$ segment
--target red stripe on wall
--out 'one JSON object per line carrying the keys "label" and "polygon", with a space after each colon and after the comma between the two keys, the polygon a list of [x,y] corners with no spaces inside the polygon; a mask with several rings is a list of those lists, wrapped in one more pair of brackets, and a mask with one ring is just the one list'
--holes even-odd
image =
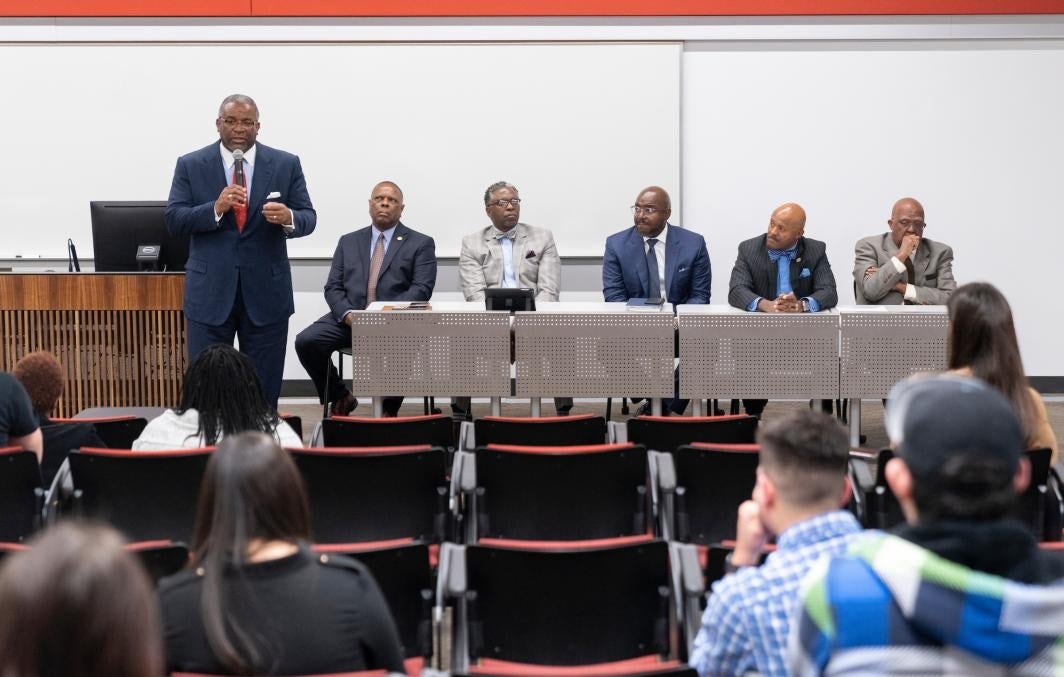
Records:
{"label": "red stripe on wall", "polygon": [[167,2],[147,0],[3,0],[0,4],[0,16],[76,16],[95,17],[118,16],[186,17],[197,16],[545,16],[669,16],[690,15],[719,16],[754,15],[859,15],[1064,14],[1064,0],[527,0],[519,4],[507,4],[492,0],[175,0]]}

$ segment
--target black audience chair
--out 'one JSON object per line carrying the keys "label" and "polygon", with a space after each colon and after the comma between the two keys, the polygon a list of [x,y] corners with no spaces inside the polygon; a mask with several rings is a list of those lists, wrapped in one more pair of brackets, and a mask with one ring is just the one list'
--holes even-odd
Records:
{"label": "black audience chair", "polygon": [[628,444],[598,444],[585,446],[549,447],[492,445],[477,448],[474,453],[475,485],[459,480],[467,496],[467,528],[475,525],[475,531],[467,531],[467,541],[472,542],[480,537],[563,541],[607,538],[648,533],[651,524],[647,494],[647,454],[643,446]]}
{"label": "black audience chair", "polygon": [[93,424],[101,440],[108,448],[119,449],[130,449],[133,443],[140,435],[147,424],[147,419],[133,415],[120,416],[77,418],[51,418],[52,423],[57,423]]}
{"label": "black audience chair", "polygon": [[448,513],[448,488],[446,480],[446,451],[425,444],[393,447],[369,447],[288,449],[306,484],[315,538],[319,543],[349,543],[409,538],[436,544],[445,539]]}
{"label": "black audience chair", "polygon": [[474,434],[476,445],[480,447],[494,444],[536,446],[589,445],[602,444],[606,442],[606,422],[603,417],[590,414],[548,417],[501,417],[489,416],[478,419],[474,422]]}
{"label": "black audience chair", "polygon": [[36,454],[18,447],[0,447],[0,541],[9,542],[21,542],[31,535],[40,527],[44,500],[41,474]]}
{"label": "black audience chair", "polygon": [[1051,466],[1051,450],[1047,448],[1031,449],[1026,452],[1031,470],[1031,478],[1027,489],[1021,494],[1017,508],[1017,518],[1027,526],[1039,541],[1059,541],[1062,537],[1062,504],[1060,480]]}
{"label": "black audience chair", "polygon": [[759,447],[755,444],[714,444],[696,443],[681,446],[672,454],[676,485],[671,499],[666,493],[663,497],[665,519],[672,519],[672,528],[668,531],[677,541],[706,546],[735,537],[737,507],[751,496],[756,480],[756,470],[759,458]]}
{"label": "black audience chair", "polygon": [[74,487],[73,510],[75,514],[108,522],[121,531],[131,541],[169,540],[191,542],[200,486],[212,448],[206,448],[168,451],[134,452],[127,449],[96,449],[84,448],[72,451],[68,458]]}
{"label": "black audience chair", "polygon": [[894,456],[890,448],[879,451],[876,457],[875,475],[871,486],[860,489],[864,496],[864,518],[861,524],[866,528],[873,528],[886,530],[905,522],[900,505],[886,481],[885,472],[886,465]]}
{"label": "black audience chair", "polygon": [[158,541],[145,541],[129,543],[124,547],[138,556],[153,582],[157,583],[161,578],[175,574],[189,564],[189,549],[184,543],[165,540]]}
{"label": "black audience chair", "polygon": [[453,420],[448,416],[440,414],[435,415],[387,418],[377,418],[336,416],[322,420],[322,438],[324,447],[379,447],[403,445],[428,445],[450,449],[454,448]]}
{"label": "black audience chair", "polygon": [[640,444],[651,450],[667,452],[674,451],[682,445],[699,442],[729,444],[754,444],[758,421],[756,417],[745,415],[726,415],[724,416],[692,417],[667,416],[669,417],[639,416],[627,420],[627,436],[629,442]]}

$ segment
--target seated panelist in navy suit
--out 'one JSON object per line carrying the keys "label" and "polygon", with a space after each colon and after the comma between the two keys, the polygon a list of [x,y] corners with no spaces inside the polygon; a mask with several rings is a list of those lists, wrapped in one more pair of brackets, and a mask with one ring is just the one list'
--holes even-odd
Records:
{"label": "seated panelist in navy suit", "polygon": [[186,266],[184,300],[189,356],[192,361],[209,345],[220,343],[231,345],[238,336],[240,348],[250,359],[261,380],[266,401],[275,408],[280,391],[287,345],[288,320],[294,311],[292,282],[286,240],[311,234],[317,223],[298,156],[255,142],[260,127],[258,107],[250,97],[236,93],[223,99],[215,125],[221,141],[178,158],[165,215],[169,233],[191,235],[190,251]]}
{"label": "seated panelist in navy suit", "polygon": [[[669,223],[671,201],[668,193],[661,187],[651,186],[641,191],[632,207],[634,225],[607,238],[602,268],[604,300],[608,302],[623,302],[640,298],[659,298],[670,304],[709,304],[711,290],[711,267],[704,236]],[[681,414],[687,406],[687,400],[665,399],[663,406],[667,413]]]}
{"label": "seated panelist in navy suit", "polygon": [[[351,346],[351,311],[363,310],[374,301],[429,301],[436,281],[437,267],[434,239],[409,228],[399,221],[405,205],[402,191],[394,182],[384,181],[374,187],[368,202],[372,225],[344,235],[339,240],[324,291],[330,311],[299,334],[295,345],[299,359],[313,381],[321,402],[330,402],[332,415],[347,415],[357,407],[357,400],[341,380],[331,360],[332,353],[341,348]],[[402,397],[388,397],[383,402],[385,416],[395,416],[402,402]],[[329,392],[325,392],[326,370],[329,369]]]}

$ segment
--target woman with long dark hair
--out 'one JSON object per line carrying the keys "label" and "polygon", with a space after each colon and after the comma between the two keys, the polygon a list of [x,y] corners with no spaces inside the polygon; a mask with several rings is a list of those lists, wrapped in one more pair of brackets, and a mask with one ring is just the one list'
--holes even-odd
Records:
{"label": "woman with long dark hair", "polygon": [[1048,422],[1045,406],[1039,394],[1028,385],[1021,358],[1010,306],[1001,292],[990,283],[976,282],[960,286],[952,295],[948,303],[950,326],[948,346],[949,352],[949,370],[979,378],[1003,393],[1011,402],[1021,421],[1029,448],[1052,448],[1052,463],[1059,461],[1057,440]]}
{"label": "woman with long dark hair", "polygon": [[150,580],[136,556],[123,549],[120,535],[109,527],[66,522],[50,528],[34,539],[28,551],[9,555],[0,574],[0,675],[7,677],[59,677],[69,675],[85,677],[156,677],[162,673],[162,648],[160,642],[158,608]]}
{"label": "woman with long dark hair", "polygon": [[318,556],[309,551],[310,517],[301,477],[287,453],[264,433],[244,433],[224,439],[209,461],[200,494],[190,568],[161,582],[160,589],[168,670],[218,674],[281,675],[342,672],[382,668],[402,673],[403,663],[396,628],[388,607],[370,573],[358,562],[338,555]]}
{"label": "woman with long dark hair", "polygon": [[287,423],[279,419],[275,410],[269,406],[263,394],[261,383],[250,360],[231,346],[216,343],[201,352],[184,373],[180,405],[175,409],[169,409],[148,424],[132,446],[134,450],[159,450],[216,445],[223,437],[246,431],[257,431],[272,435],[283,447],[302,447],[302,440]]}

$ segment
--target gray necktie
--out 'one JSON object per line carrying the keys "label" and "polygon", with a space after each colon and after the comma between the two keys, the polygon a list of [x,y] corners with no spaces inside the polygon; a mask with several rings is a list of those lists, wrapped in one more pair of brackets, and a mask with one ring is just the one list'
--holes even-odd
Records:
{"label": "gray necktie", "polygon": [[649,286],[647,298],[657,298],[661,296],[660,289],[659,270],[655,250],[655,246],[659,241],[655,238],[651,238],[647,240],[648,248],[646,254],[646,261],[648,273],[648,282]]}
{"label": "gray necktie", "polygon": [[383,233],[380,233],[377,240],[372,254],[369,273],[367,289],[367,303],[372,303],[376,301],[377,278],[379,277],[385,253],[384,248],[384,243],[385,239]]}

